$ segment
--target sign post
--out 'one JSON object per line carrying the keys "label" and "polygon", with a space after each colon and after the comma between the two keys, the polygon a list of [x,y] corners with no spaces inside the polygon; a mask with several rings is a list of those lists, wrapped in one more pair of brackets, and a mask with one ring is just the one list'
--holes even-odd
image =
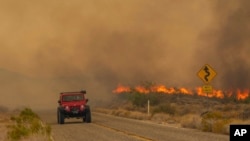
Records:
{"label": "sign post", "polygon": [[210,65],[206,64],[198,71],[197,75],[204,83],[204,85],[202,87],[202,91],[207,94],[207,98],[208,96],[208,94],[213,92],[213,89],[211,85],[210,84],[210,83],[212,80],[217,74],[216,72]]}

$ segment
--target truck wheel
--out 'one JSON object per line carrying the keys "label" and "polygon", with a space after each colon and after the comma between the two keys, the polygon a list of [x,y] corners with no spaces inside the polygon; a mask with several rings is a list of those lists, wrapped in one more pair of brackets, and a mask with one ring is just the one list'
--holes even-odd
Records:
{"label": "truck wheel", "polygon": [[89,106],[87,109],[86,107],[85,115],[84,119],[82,120],[87,123],[91,123],[91,112]]}
{"label": "truck wheel", "polygon": [[57,109],[57,121],[58,125],[60,120],[59,119],[59,111]]}
{"label": "truck wheel", "polygon": [[58,123],[60,124],[64,124],[64,114],[60,111],[58,111]]}

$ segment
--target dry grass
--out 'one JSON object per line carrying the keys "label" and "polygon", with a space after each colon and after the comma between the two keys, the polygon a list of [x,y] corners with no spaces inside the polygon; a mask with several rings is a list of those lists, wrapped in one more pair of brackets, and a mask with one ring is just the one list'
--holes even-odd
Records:
{"label": "dry grass", "polygon": [[181,127],[201,130],[207,132],[212,132],[222,134],[229,134],[229,124],[250,124],[250,104],[242,103],[233,101],[229,101],[212,98],[211,99],[204,97],[193,96],[179,95],[174,95],[172,96],[168,95],[165,97],[161,98],[161,103],[150,107],[150,115],[147,114],[147,106],[138,106],[134,105],[130,102],[125,100],[123,101],[119,101],[111,107],[102,109],[98,108],[95,110],[98,112],[124,117],[142,120],[149,120],[156,123],[163,124],[170,124]]}
{"label": "dry grass", "polygon": [[11,116],[11,118],[12,124],[8,126],[8,131],[7,136],[8,134],[8,139],[15,141],[22,140],[26,140],[30,138],[36,137],[40,137],[36,139],[40,139],[41,136],[43,138],[40,140],[51,140],[51,126],[43,122],[37,114],[32,111],[33,110],[29,108],[25,108],[16,116]]}
{"label": "dry grass", "polygon": [[0,140],[3,141],[7,139],[7,127],[6,127],[10,122],[9,118],[7,114],[2,114],[4,113],[0,114]]}
{"label": "dry grass", "polygon": [[[10,133],[14,133],[13,131],[16,131],[13,129],[17,129],[15,125],[17,125],[17,121],[17,119],[19,119],[20,115],[18,117],[19,112],[16,111],[18,110],[12,111],[5,110],[3,113],[3,110],[0,114],[0,141],[7,141],[11,140],[16,141],[38,141],[53,140],[53,139],[50,135],[49,137],[44,135],[45,134],[31,134],[28,136],[23,137],[19,139],[10,138]],[[18,120],[18,122],[24,121],[24,119],[20,120]],[[32,120],[28,119],[27,118],[27,122],[29,122]],[[42,121],[39,121],[39,123],[43,123]],[[17,126],[19,127],[23,126],[22,124],[21,126]],[[15,133],[19,133],[20,132],[15,132]],[[15,119],[16,119],[16,120],[12,120]],[[46,124],[42,124],[44,125]]]}
{"label": "dry grass", "polygon": [[187,128],[200,129],[201,125],[201,120],[202,120],[200,116],[196,114],[188,114],[183,116],[182,115],[180,122],[182,127]]}
{"label": "dry grass", "polygon": [[120,109],[107,109],[101,108],[97,108],[93,110],[96,112],[102,113],[107,114],[108,114],[116,116],[124,117],[129,118],[141,120],[149,120],[150,118],[150,116],[145,113],[144,113],[137,111],[127,111],[129,110],[118,108]]}
{"label": "dry grass", "polygon": [[[97,112],[117,116],[135,119],[142,120],[149,120],[155,123],[171,125],[177,127],[189,128],[201,130],[207,132],[211,132],[223,134],[229,134],[229,125],[232,124],[250,124],[250,119],[247,120],[238,118],[239,113],[243,110],[235,111],[231,111],[225,112],[224,110],[222,111],[210,112],[209,111],[210,115],[206,116],[200,114],[206,110],[200,110],[200,113],[194,111],[193,107],[200,107],[196,105],[190,105],[191,108],[187,114],[182,114],[184,115],[177,114],[173,115],[162,112],[148,115],[146,112],[136,111],[129,111],[126,109],[119,108],[117,109],[108,109],[98,108],[94,110]],[[182,111],[179,109],[177,105],[177,111]]]}
{"label": "dry grass", "polygon": [[91,110],[95,111],[93,112],[97,112],[105,114],[111,114],[112,110],[103,108],[96,108]]}

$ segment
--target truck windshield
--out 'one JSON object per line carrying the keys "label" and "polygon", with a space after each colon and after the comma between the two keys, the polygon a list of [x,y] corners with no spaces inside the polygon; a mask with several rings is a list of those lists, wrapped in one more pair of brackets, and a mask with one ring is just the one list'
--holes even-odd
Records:
{"label": "truck windshield", "polygon": [[66,95],[62,97],[62,99],[64,102],[75,101],[80,101],[84,99],[83,95]]}

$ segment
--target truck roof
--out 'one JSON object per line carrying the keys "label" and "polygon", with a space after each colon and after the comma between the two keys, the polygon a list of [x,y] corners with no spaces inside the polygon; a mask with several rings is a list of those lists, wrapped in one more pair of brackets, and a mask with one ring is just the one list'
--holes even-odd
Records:
{"label": "truck roof", "polygon": [[76,92],[78,91],[72,92],[62,92],[59,94],[86,94],[86,90],[82,90],[80,91]]}

